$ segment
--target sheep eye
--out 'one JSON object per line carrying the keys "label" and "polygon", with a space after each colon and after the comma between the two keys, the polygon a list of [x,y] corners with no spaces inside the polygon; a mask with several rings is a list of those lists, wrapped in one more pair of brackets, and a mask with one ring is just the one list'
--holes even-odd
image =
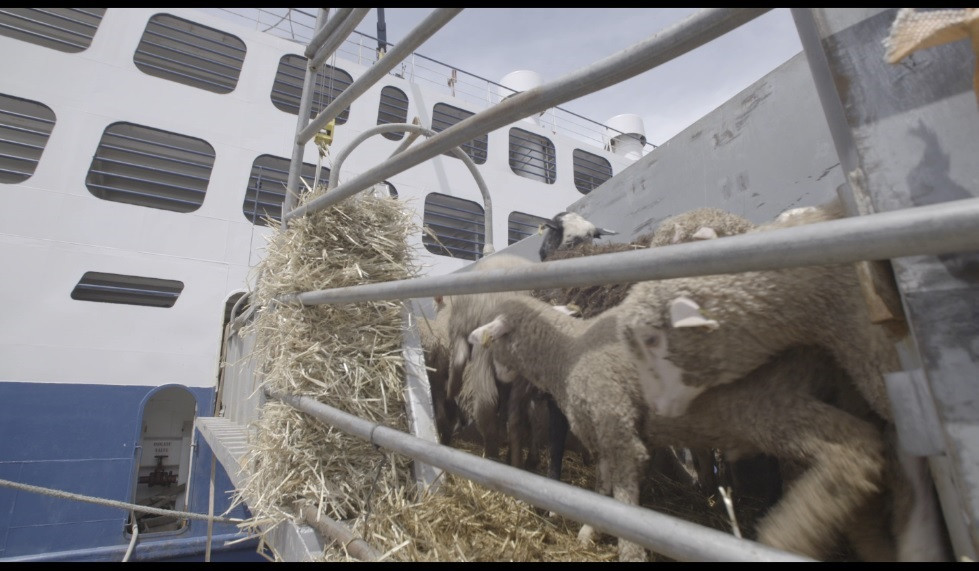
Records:
{"label": "sheep eye", "polygon": [[658,347],[661,343],[661,335],[656,333],[649,335],[645,340],[645,343],[648,348],[653,349]]}

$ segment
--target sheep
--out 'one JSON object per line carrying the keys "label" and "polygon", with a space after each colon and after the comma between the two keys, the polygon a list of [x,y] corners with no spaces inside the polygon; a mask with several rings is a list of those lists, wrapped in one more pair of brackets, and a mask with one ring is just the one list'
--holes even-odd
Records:
{"label": "sheep", "polygon": [[440,443],[448,445],[461,420],[459,408],[455,400],[447,398],[449,361],[450,361],[448,324],[449,316],[448,302],[436,297],[437,313],[435,319],[421,319],[419,325],[420,338],[429,380],[436,426]]}
{"label": "sheep", "polygon": [[582,243],[591,244],[593,239],[606,235],[617,235],[616,231],[603,228],[599,228],[576,213],[570,212],[561,212],[543,224],[544,234],[542,244],[539,250],[539,256],[542,261],[546,260],[552,253],[562,248],[567,249]]}
{"label": "sheep", "polygon": [[[682,416],[695,398],[709,388],[734,382],[795,344],[813,344],[825,348],[840,365],[874,412],[890,426],[894,426],[882,374],[899,369],[894,344],[896,340],[883,326],[871,324],[853,265],[837,265],[645,282],[633,288],[621,306],[619,334],[639,369],[644,400],[655,414],[671,418]],[[920,475],[908,475],[905,488],[915,500],[899,514],[899,546],[909,545],[914,537],[930,537],[921,541],[936,547],[926,557],[940,557],[940,525],[927,519],[936,519],[937,507]],[[763,231],[843,216],[841,206],[835,201],[827,206],[801,210],[750,231]],[[921,473],[920,461],[901,459],[907,471]],[[909,521],[911,511],[917,508],[930,515]],[[903,559],[915,555],[904,550],[898,556]]]}
{"label": "sheep", "polygon": [[[615,233],[604,228],[597,232],[594,224],[577,215],[561,212],[545,225],[544,237],[540,252],[541,260],[557,260],[666,245],[695,240],[738,234],[754,227],[752,223],[743,217],[715,208],[700,208],[668,218],[661,223],[655,232],[642,235],[629,244],[615,243],[593,244],[590,238]],[[582,318],[590,318],[620,304],[633,284],[619,283],[579,287],[542,289],[531,291],[532,296],[552,304],[576,308]],[[711,450],[691,450],[693,462],[681,460],[674,449],[673,458],[705,493],[716,489],[713,472],[714,454]],[[669,466],[660,462],[657,469],[662,472],[669,472]]]}
{"label": "sheep", "polygon": [[[570,428],[598,461],[598,490],[626,503],[637,504],[639,493],[638,481],[643,465],[650,455],[638,435],[644,422],[642,407],[633,406],[640,398],[637,383],[622,383],[621,379],[633,365],[617,344],[608,344],[616,322],[597,317],[601,322],[589,328],[593,320],[583,321],[556,312],[545,302],[521,295],[484,306],[484,323],[472,329],[468,339],[474,346],[483,345],[482,331],[498,322],[502,313],[509,317],[512,311],[527,312],[523,317],[535,316],[539,321],[513,328],[520,333],[488,347],[494,359],[551,395],[568,420]],[[620,560],[644,559],[642,547],[619,539]]]}
{"label": "sheep", "polygon": [[[436,301],[446,306],[447,317],[447,344],[449,351],[447,389],[443,397],[449,403],[458,402],[475,424],[484,441],[484,451],[487,457],[496,458],[499,441],[499,425],[505,424],[508,432],[510,464],[517,467],[532,469],[536,467],[539,457],[539,440],[533,437],[530,427],[530,413],[545,406],[544,396],[524,379],[511,375],[507,370],[496,366],[480,348],[471,348],[465,336],[485,319],[480,310],[488,303],[513,296],[528,295],[524,292],[501,292],[486,294],[455,296]],[[533,263],[520,257],[504,254],[498,254],[478,261],[473,268],[474,272],[523,266]],[[560,454],[563,453],[565,430],[551,430],[548,476],[560,480]],[[522,451],[525,440],[529,443],[529,453],[525,462]],[[504,416],[503,423],[496,417],[499,410]],[[553,420],[553,413],[551,423],[560,426],[561,419]],[[452,405],[445,405],[445,411]]]}
{"label": "sheep", "polygon": [[[898,369],[894,341],[882,327],[871,325],[852,265],[835,265],[643,282],[632,288],[623,304],[631,318],[622,321],[620,335],[643,365],[645,396],[656,413],[671,416],[681,415],[690,401],[707,387],[734,381],[788,346],[803,343],[825,346],[843,366],[877,414],[892,422],[881,374]],[[824,209],[810,211],[807,220],[822,220],[840,216],[837,201]],[[794,216],[790,222],[775,222],[750,230],[755,233],[805,222],[805,216]],[[689,315],[696,325],[676,327],[675,321]]]}
{"label": "sheep", "polygon": [[[487,343],[495,359],[551,393],[567,417],[572,430],[598,459],[597,491],[633,505],[638,502],[638,479],[651,449],[668,445],[735,450],[744,453],[764,453],[805,464],[809,468],[790,486],[782,500],[759,524],[757,535],[762,543],[818,558],[831,543],[837,530],[847,532],[859,554],[868,560],[893,558],[888,532],[872,525],[877,514],[861,508],[882,492],[885,451],[880,431],[874,424],[821,401],[827,387],[847,389],[846,375],[824,348],[808,346],[791,346],[737,380],[698,395],[684,414],[668,416],[654,414],[643,395],[640,372],[627,347],[615,339],[619,319],[616,308],[589,320],[574,320],[550,310],[546,303],[524,297],[501,301],[493,310],[494,320],[472,331],[469,340],[474,344]],[[641,557],[635,545],[620,539],[620,560]],[[592,531],[585,525],[579,536],[586,539]]]}
{"label": "sheep", "polygon": [[753,223],[742,217],[717,208],[698,208],[663,220],[653,234],[639,238],[651,247],[662,246],[740,234],[747,232],[755,227]]}

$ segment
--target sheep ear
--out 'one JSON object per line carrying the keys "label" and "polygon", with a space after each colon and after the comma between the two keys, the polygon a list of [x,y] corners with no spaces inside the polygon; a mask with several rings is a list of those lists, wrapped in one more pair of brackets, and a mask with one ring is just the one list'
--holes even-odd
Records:
{"label": "sheep ear", "polygon": [[580,309],[577,305],[573,304],[555,306],[551,307],[555,310],[565,315],[574,316],[580,313]]}
{"label": "sheep ear", "polygon": [[719,329],[719,324],[716,320],[708,319],[704,316],[698,304],[694,301],[684,296],[681,296],[671,301],[669,307],[671,324],[673,328],[690,327],[706,327],[711,330]]}
{"label": "sheep ear", "polygon": [[497,317],[491,322],[473,330],[468,337],[469,342],[475,346],[477,344],[485,346],[489,345],[492,341],[504,335],[510,331],[510,327],[502,315]]}
{"label": "sheep ear", "polygon": [[616,231],[605,228],[596,228],[595,233],[595,237],[599,237],[607,235],[616,235],[619,233]]}
{"label": "sheep ear", "polygon": [[704,226],[698,229],[691,237],[695,240],[702,240],[715,239],[719,237],[716,232],[713,228]]}

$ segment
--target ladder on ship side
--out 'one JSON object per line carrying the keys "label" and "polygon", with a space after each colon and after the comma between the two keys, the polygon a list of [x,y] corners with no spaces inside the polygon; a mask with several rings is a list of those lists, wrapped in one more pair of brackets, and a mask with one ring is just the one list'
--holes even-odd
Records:
{"label": "ladder on ship side", "polygon": [[[846,226],[847,230],[829,237],[837,247],[805,252],[810,263],[845,263],[890,258],[911,337],[903,356],[905,372],[889,376],[888,385],[902,442],[909,451],[929,458],[956,556],[975,559],[979,540],[979,461],[979,384],[979,265],[976,254],[949,254],[979,247],[979,162],[973,159],[979,144],[979,114],[971,87],[971,53],[966,43],[952,43],[922,52],[910,67],[885,64],[880,39],[888,35],[897,11],[873,9],[793,9],[793,14],[846,178],[852,213],[867,217]],[[313,134],[405,55],[392,51],[309,123],[311,80],[316,68],[364,16],[358,9],[340,9],[330,20],[321,8],[316,33],[305,53],[309,60],[282,223],[337,202],[473,138],[560,103],[593,92],[672,59],[766,12],[752,9],[706,9],[628,50],[538,88],[533,97],[516,95],[396,155],[305,206],[295,208],[295,195],[304,147]],[[461,462],[480,468],[472,478],[544,508],[599,527],[679,560],[799,560],[795,556],[643,509],[609,504],[612,500],[554,482],[540,482],[557,502],[519,484],[529,476],[512,468],[471,457],[460,461],[460,451],[437,446],[430,454],[409,453],[414,459],[456,472]],[[476,278],[460,274],[354,287],[344,292],[305,292],[298,297],[307,305],[453,294],[661,279],[669,269],[660,252],[644,251],[642,268],[594,257],[584,264],[550,263],[546,274],[534,267],[517,279],[505,279],[501,272],[488,272]],[[742,255],[731,261],[732,271],[779,267],[779,252],[761,248],[748,235],[728,238],[730,244],[743,244]],[[232,455],[218,453],[223,443],[211,420],[197,425],[230,473],[238,470]],[[327,422],[336,422],[335,412],[286,394],[274,396]],[[283,538],[279,551],[286,558],[303,559],[316,550],[316,545]],[[413,436],[385,430],[383,446],[405,454]],[[941,220],[929,220],[913,207],[955,200],[940,212]],[[686,262],[689,271],[703,273],[716,260],[707,255]],[[806,245],[795,233],[782,244],[804,252]],[[420,31],[410,35],[419,44],[441,25]],[[373,430],[368,423],[352,429],[357,436]],[[309,530],[298,526],[293,536],[309,538]],[[668,526],[683,525],[684,534],[667,533]],[[604,510],[614,510],[615,522],[603,517]]]}

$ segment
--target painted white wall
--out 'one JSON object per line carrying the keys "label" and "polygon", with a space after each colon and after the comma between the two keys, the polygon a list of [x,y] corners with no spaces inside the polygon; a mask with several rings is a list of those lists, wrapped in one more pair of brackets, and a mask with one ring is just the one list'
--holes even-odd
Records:
{"label": "painted white wall", "polygon": [[[175,383],[198,387],[214,386],[217,378],[224,302],[230,294],[255,285],[253,267],[261,258],[271,230],[250,224],[241,211],[253,160],[264,153],[289,159],[298,118],[275,108],[269,97],[280,57],[304,52],[302,45],[253,30],[235,28],[226,21],[192,9],[109,8],[88,50],[72,54],[0,36],[0,53],[19,55],[0,59],[1,93],[46,104],[56,114],[56,122],[35,174],[21,184],[0,184],[0,267],[5,269],[0,285],[0,299],[8,301],[0,327],[0,381],[148,385]],[[104,129],[120,120],[202,139],[214,148],[216,156],[202,207],[192,213],[179,213],[98,199],[86,189],[85,179]],[[246,44],[246,56],[235,91],[217,94],[145,74],[136,67],[132,58],[149,17],[162,12],[233,33]],[[513,174],[508,163],[508,127],[489,134],[489,159],[479,169],[493,193],[495,249],[507,247],[507,219],[512,210],[549,218],[583,196],[573,186],[571,163],[574,147],[609,158],[616,174],[631,162],[525,122],[516,125],[548,137],[557,145],[558,181],[553,186]],[[185,287],[172,309],[71,300],[69,294],[87,271],[179,280]],[[439,157],[390,178],[402,200],[416,209],[416,221],[420,227],[425,196],[433,191],[483,203],[477,186],[461,160]],[[337,127],[332,149],[337,153],[353,137],[376,124],[382,86],[394,85],[409,95],[409,121],[417,114],[429,125],[432,106],[439,101],[476,112],[481,110],[390,75],[368,90],[352,107],[348,123]],[[341,184],[386,159],[399,143],[377,136],[363,143],[343,165]],[[430,254],[422,245],[420,232],[410,240],[426,273],[448,273],[471,263]],[[356,78],[367,68],[338,60],[336,64]],[[315,164],[319,154],[308,144],[304,161]]]}

